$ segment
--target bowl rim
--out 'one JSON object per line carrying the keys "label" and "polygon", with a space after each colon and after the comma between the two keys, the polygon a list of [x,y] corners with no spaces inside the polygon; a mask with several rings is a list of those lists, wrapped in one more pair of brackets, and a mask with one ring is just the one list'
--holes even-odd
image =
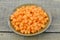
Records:
{"label": "bowl rim", "polygon": [[[43,9],[43,7],[40,6],[40,5],[37,5],[37,4],[32,4],[32,5],[35,5],[39,7],[40,6],[47,14],[49,16],[49,22],[46,28],[45,28],[41,31],[33,34],[22,34],[22,33],[20,33],[13,29],[10,23],[10,16],[9,16],[8,24],[10,28],[15,33],[20,35],[23,35],[23,36],[32,36],[43,33],[44,31],[46,31],[49,27],[51,25],[51,22],[52,22],[52,16],[51,16],[51,13],[48,13],[45,11],[45,9]],[[15,11],[14,9],[12,13]],[[17,9],[19,6],[16,8],[15,9]],[[22,4],[24,6],[25,4]],[[28,5],[31,5],[31,4],[28,4]],[[27,5],[27,4],[26,4]],[[20,5],[21,6],[21,5]]]}

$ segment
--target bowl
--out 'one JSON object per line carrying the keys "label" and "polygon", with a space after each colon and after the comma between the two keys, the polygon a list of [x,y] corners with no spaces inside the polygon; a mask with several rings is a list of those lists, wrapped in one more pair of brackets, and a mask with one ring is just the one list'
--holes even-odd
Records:
{"label": "bowl", "polygon": [[[12,26],[10,22],[10,15],[9,17],[8,24],[12,31],[16,33],[17,34],[25,36],[32,36],[37,35],[42,33],[46,30],[47,30],[51,23],[52,18],[50,13],[48,13],[43,9],[47,14],[49,19],[49,21],[45,28],[44,28],[37,32],[32,34],[23,34],[16,31]],[[40,5],[32,4],[24,4],[22,5],[21,5],[14,9],[13,12],[17,10],[16,9],[20,7],[20,6],[27,5],[34,5],[42,7]]]}

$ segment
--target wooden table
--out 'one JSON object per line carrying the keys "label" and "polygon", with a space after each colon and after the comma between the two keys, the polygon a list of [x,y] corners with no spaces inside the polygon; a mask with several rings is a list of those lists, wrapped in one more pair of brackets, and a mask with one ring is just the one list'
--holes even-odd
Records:
{"label": "wooden table", "polygon": [[[58,0],[0,0],[0,40],[60,40],[60,1]],[[30,37],[26,37],[15,34],[9,27],[8,22],[9,15],[12,13],[13,9],[14,9],[18,6],[22,4],[26,4],[24,3],[33,3],[40,4],[45,10],[46,11],[52,14],[52,21],[51,25],[44,33],[34,36]]]}

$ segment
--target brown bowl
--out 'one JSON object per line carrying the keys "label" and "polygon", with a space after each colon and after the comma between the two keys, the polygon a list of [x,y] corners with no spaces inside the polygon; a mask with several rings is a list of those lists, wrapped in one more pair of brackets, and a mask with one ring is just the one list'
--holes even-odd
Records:
{"label": "brown bowl", "polygon": [[[10,16],[8,22],[9,26],[12,30],[14,32],[17,34],[25,36],[32,36],[43,33],[46,29],[47,30],[48,27],[50,26],[51,22],[52,19],[51,14],[47,13],[48,17],[49,17],[49,21],[45,28],[40,30],[40,31],[33,34],[23,34],[16,31],[12,26],[10,22]],[[24,5],[34,5],[36,4],[24,4],[22,5],[21,5],[15,9],[14,8],[13,12],[18,8]],[[39,6],[39,5],[35,5],[37,6]]]}

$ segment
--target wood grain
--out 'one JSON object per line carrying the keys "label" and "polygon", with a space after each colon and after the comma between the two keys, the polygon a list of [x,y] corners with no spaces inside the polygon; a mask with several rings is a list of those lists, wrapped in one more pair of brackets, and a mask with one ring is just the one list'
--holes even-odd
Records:
{"label": "wood grain", "polygon": [[26,37],[19,35],[17,35],[13,33],[0,33],[0,40],[60,40],[60,33],[43,33],[43,34],[30,37]]}

